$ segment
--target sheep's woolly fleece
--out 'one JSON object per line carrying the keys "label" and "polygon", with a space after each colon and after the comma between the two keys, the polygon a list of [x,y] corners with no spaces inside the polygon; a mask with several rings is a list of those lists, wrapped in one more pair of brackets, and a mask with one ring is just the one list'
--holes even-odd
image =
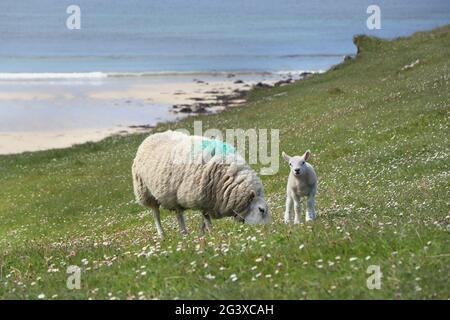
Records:
{"label": "sheep's woolly fleece", "polygon": [[132,172],[135,195],[139,203],[148,207],[156,207],[160,205],[171,210],[196,209],[209,214],[214,218],[220,218],[224,216],[232,216],[237,212],[244,212],[248,209],[254,195],[263,197],[263,188],[260,180],[256,174],[235,151],[232,147],[222,142],[198,136],[191,136],[171,130],[154,134],[145,139],[138,149],[132,168]]}

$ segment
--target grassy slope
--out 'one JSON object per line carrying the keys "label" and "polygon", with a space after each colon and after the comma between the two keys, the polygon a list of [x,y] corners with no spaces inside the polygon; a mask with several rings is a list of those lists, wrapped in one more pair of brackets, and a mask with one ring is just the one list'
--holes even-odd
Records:
{"label": "grassy slope", "polygon": [[[133,201],[130,166],[137,147],[146,136],[113,137],[97,144],[86,144],[67,149],[0,157],[0,298],[36,298],[41,292],[49,299],[55,294],[60,298],[139,298],[336,298],[449,298],[450,253],[449,218],[449,151],[450,26],[390,42],[359,36],[360,55],[326,73],[293,85],[270,89],[257,89],[250,93],[248,105],[211,116],[199,116],[205,127],[226,128],[280,128],[281,149],[293,154],[309,148],[314,152],[311,161],[319,174],[318,221],[304,226],[287,226],[281,223],[284,201],[284,191],[288,168],[283,162],[278,175],[262,177],[276,223],[269,226],[245,226],[226,220],[216,221],[214,233],[200,239],[198,229],[201,217],[195,211],[186,215],[191,234],[184,238],[177,233],[175,216],[167,215],[162,219],[168,235],[164,243],[158,240],[151,217]],[[72,264],[83,266],[82,290],[66,290],[66,266]],[[366,269],[370,264],[380,265],[383,276],[381,290],[368,290]],[[177,124],[162,125],[158,129],[192,126],[193,117]],[[420,64],[409,70],[401,71],[402,67],[420,58]],[[237,282],[229,279],[233,272],[238,276]],[[207,274],[215,275],[215,280],[206,279]]]}

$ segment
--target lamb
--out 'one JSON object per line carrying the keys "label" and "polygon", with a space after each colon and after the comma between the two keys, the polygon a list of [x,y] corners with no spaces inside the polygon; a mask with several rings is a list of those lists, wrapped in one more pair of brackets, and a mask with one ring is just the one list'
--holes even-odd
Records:
{"label": "lamb", "polygon": [[203,213],[202,231],[211,229],[211,218],[218,219],[225,217],[234,217],[235,220],[251,224],[262,223],[268,223],[271,219],[265,199],[262,183],[256,174],[234,150],[231,146],[220,141],[209,139],[199,136],[190,136],[180,132],[168,130],[164,132],[151,135],[145,139],[139,147],[132,166],[133,187],[137,202],[150,209],[153,214],[159,235],[163,238],[164,234],[160,219],[160,205],[169,210],[176,211],[178,223],[181,233],[187,234],[183,212],[187,209],[196,209]]}
{"label": "lamb", "polygon": [[318,183],[316,174],[313,166],[306,162],[309,158],[311,153],[308,149],[302,156],[294,156],[292,157],[283,152],[282,156],[289,164],[290,168],[290,172],[287,185],[287,192],[286,207],[284,217],[284,222],[289,224],[292,220],[292,207],[294,207],[295,217],[294,224],[300,223],[301,215],[301,197],[307,197],[307,206],[306,221],[314,220],[316,218],[315,205],[315,197]]}

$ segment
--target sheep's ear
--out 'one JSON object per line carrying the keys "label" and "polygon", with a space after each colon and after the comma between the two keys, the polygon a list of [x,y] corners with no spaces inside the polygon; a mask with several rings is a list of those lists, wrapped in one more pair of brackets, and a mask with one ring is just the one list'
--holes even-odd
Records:
{"label": "sheep's ear", "polygon": [[282,154],[283,159],[287,161],[288,163],[290,160],[290,156],[288,155],[283,151]]}
{"label": "sheep's ear", "polygon": [[252,190],[243,198],[245,203],[245,206],[249,206],[252,202],[254,199],[256,195],[255,191],[253,190]]}
{"label": "sheep's ear", "polygon": [[309,158],[311,154],[310,150],[308,150],[304,153],[303,157],[306,162]]}

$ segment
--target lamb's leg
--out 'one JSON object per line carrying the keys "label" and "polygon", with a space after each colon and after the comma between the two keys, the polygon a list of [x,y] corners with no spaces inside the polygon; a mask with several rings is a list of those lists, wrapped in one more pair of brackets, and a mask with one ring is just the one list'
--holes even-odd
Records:
{"label": "lamb's leg", "polygon": [[177,213],[177,218],[181,234],[187,234],[187,231],[184,218],[183,211],[184,210],[178,210]]}
{"label": "lamb's leg", "polygon": [[314,220],[316,218],[315,207],[315,196],[316,195],[312,194],[308,197],[307,202],[307,206],[306,221]]}
{"label": "lamb's leg", "polygon": [[292,221],[291,216],[292,211],[293,203],[292,197],[288,194],[286,200],[286,205],[284,217],[284,221],[287,225],[288,224]]}
{"label": "lamb's leg", "polygon": [[201,231],[203,235],[206,232],[204,231],[211,232],[212,230],[212,225],[211,218],[209,214],[204,214],[203,217],[202,225],[201,226]]}
{"label": "lamb's leg", "polygon": [[162,240],[164,237],[164,232],[161,225],[160,214],[160,212],[159,207],[155,207],[151,209],[152,213],[154,217],[155,222],[158,233]]}
{"label": "lamb's leg", "polygon": [[294,211],[295,213],[294,224],[299,224],[301,220],[301,203],[300,198],[296,198],[298,199],[294,199]]}

